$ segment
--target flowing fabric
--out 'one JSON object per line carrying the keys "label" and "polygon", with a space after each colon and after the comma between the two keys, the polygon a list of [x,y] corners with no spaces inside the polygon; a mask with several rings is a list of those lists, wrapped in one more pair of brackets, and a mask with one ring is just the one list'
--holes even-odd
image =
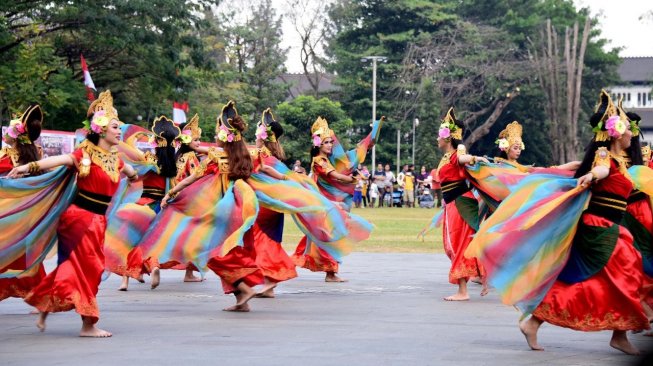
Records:
{"label": "flowing fabric", "polygon": [[505,199],[494,213],[483,224],[466,251],[465,256],[479,258],[485,267],[489,277],[489,283],[497,289],[504,303],[514,305],[527,315],[533,311],[553,284],[566,263],[581,214],[589,198],[589,191],[577,187],[577,180],[546,174],[536,174],[524,177],[513,193]]}
{"label": "flowing fabric", "polygon": [[19,276],[28,276],[38,271],[39,266],[57,242],[56,229],[61,215],[73,200],[76,190],[74,182],[74,174],[65,167],[61,167],[41,175],[17,179],[0,179],[0,230],[3,234],[3,238],[0,242],[0,268],[6,267],[19,259],[24,260],[24,266],[19,270],[9,270],[0,274],[0,278],[9,278]]}
{"label": "flowing fabric", "polygon": [[202,273],[206,270],[209,259],[216,256],[224,256],[237,246],[242,246],[245,233],[251,228],[258,213],[259,204],[253,189],[241,179],[230,183],[226,178],[226,174],[209,174],[187,187],[164,209],[157,215],[139,246],[143,251],[143,256],[156,258],[161,262],[176,261],[180,263],[192,262]]}
{"label": "flowing fabric", "polygon": [[653,169],[645,166],[639,165],[634,165],[628,169],[629,177],[633,183],[634,187],[648,195],[649,197],[653,196]]}

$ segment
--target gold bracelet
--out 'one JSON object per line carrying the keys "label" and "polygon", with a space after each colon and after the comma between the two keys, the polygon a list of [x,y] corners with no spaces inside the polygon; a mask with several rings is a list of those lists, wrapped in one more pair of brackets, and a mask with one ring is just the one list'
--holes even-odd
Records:
{"label": "gold bracelet", "polygon": [[476,156],[472,156],[471,161],[470,159],[470,164],[473,165],[476,163]]}
{"label": "gold bracelet", "polygon": [[37,162],[35,161],[28,163],[28,171],[31,173],[36,173],[40,171],[40,168]]}
{"label": "gold bracelet", "polygon": [[128,180],[131,181],[136,181],[134,180],[138,179],[138,174],[136,173],[131,176],[127,176]]}
{"label": "gold bracelet", "polygon": [[167,194],[171,200],[172,199],[174,198],[180,193],[176,192],[169,191]]}

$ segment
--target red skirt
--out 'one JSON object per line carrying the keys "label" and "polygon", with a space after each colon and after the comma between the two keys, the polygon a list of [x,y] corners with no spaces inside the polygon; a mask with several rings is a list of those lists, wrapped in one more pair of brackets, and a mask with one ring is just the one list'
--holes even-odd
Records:
{"label": "red skirt", "polygon": [[314,272],[332,272],[337,273],[339,265],[337,261],[324,250],[315,245],[311,245],[311,250],[306,254],[307,237],[303,237],[292,257],[293,262],[298,266]]}
{"label": "red skirt", "polygon": [[105,265],[103,249],[106,221],[105,216],[92,213],[73,204],[62,215],[57,229],[58,239],[58,265],[56,269],[45,277],[25,298],[26,302],[43,312],[55,312],[68,311],[73,309],[82,316],[89,317],[96,321],[100,318],[96,297],[101,280]]}
{"label": "red skirt", "polygon": [[251,241],[254,238],[249,230],[245,235],[244,239],[246,244],[242,247],[234,247],[228,254],[223,257],[216,256],[209,259],[207,266],[221,278],[224,293],[229,294],[235,291],[235,284],[242,281],[251,287],[264,283],[264,278],[262,273],[256,264],[255,254],[251,248],[253,248]]}
{"label": "red skirt", "polygon": [[[37,273],[32,276],[27,276],[16,278],[4,278],[0,279],[0,301],[10,297],[24,298],[29,292],[41,282],[46,275],[45,273],[44,266],[40,263]],[[25,263],[25,256],[24,255],[6,267],[0,270],[0,274],[10,269],[15,270],[24,270],[26,266]]]}
{"label": "red skirt", "polygon": [[281,245],[281,243],[273,239],[269,234],[276,230],[282,230],[284,215],[280,213],[260,207],[259,214],[251,230],[253,237],[253,242],[257,266],[260,268],[264,276],[278,282],[285,281],[297,277],[297,273],[295,269],[295,264],[290,258]]}
{"label": "red skirt", "polygon": [[[653,233],[653,214],[650,202],[648,199],[642,199],[627,205],[627,211],[645,227],[649,232]],[[646,302],[649,306],[653,307],[653,278],[644,273],[643,286],[641,290],[641,297],[642,301]]]}
{"label": "red skirt", "polygon": [[[472,277],[485,277],[486,273],[480,262],[475,258],[465,258],[464,253],[472,239],[475,231],[463,218],[459,213],[454,201],[448,203],[444,206],[443,227],[443,243],[445,251],[452,263],[449,273],[449,282],[457,285],[460,279],[468,280]],[[470,191],[463,195],[471,198],[475,197]]]}
{"label": "red skirt", "polygon": [[[532,315],[552,324],[581,331],[620,330],[632,330],[649,329],[649,324],[640,302],[640,290],[642,283],[642,259],[638,251],[634,248],[632,235],[625,228],[620,226],[618,239],[613,252],[604,268],[594,275],[584,281],[572,284],[556,281]],[[588,225],[607,228],[613,224],[610,220],[594,215],[585,213],[582,217],[583,222]]]}

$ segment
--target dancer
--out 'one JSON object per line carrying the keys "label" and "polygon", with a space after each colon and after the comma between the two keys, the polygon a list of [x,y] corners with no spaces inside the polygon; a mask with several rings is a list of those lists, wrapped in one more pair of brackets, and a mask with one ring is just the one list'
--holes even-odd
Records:
{"label": "dancer", "polygon": [[[19,165],[27,164],[42,158],[42,149],[34,143],[40,136],[43,119],[43,113],[39,104],[33,104],[28,107],[23,114],[12,120],[3,139],[9,146],[0,149],[0,175],[4,175]],[[44,266],[40,264],[32,274],[26,274],[18,278],[0,278],[0,301],[10,297],[24,298],[45,276]],[[5,267],[0,267],[0,274],[12,270],[26,270],[26,258],[24,255]],[[32,172],[32,175],[37,175],[41,172]]]}
{"label": "dancer", "polygon": [[[252,229],[254,249],[256,254],[256,263],[263,273],[266,285],[276,284],[297,277],[295,265],[281,245],[284,223],[284,214],[260,206],[259,213]],[[273,162],[266,163],[266,159],[273,157],[281,161],[286,160],[283,149],[278,139],[283,135],[283,127],[275,119],[269,107],[263,112],[256,131],[256,145],[258,149],[259,159],[255,160],[255,166],[258,164],[267,170],[268,164]],[[273,286],[268,286],[268,290],[258,293],[256,297],[269,298],[275,297]],[[284,175],[279,174],[281,179],[286,179]]]}
{"label": "dancer", "polygon": [[[351,206],[355,186],[359,176],[349,168],[345,173],[337,171],[330,159],[333,151],[335,136],[325,119],[318,117],[311,129],[313,140],[313,145],[310,152],[312,158],[311,169],[313,177],[321,191],[329,200],[343,203],[348,211]],[[347,282],[338,276],[339,263],[321,248],[313,248],[309,238],[304,237],[297,247],[293,257],[294,262],[299,266],[315,272],[326,272],[325,282]]]}
{"label": "dancer", "polygon": [[537,341],[537,332],[543,322],[583,331],[613,330],[610,346],[629,354],[637,354],[638,350],[627,339],[626,330],[648,329],[648,321],[641,305],[639,293],[642,282],[642,260],[633,245],[633,237],[621,223],[627,207],[627,199],[634,186],[641,190],[652,191],[637,176],[628,174],[621,153],[630,146],[632,134],[626,116],[620,115],[608,94],[602,90],[599,106],[590,119],[595,135],[588,147],[575,179],[562,178],[544,174],[533,174],[526,178],[483,225],[470,245],[467,254],[479,257],[487,269],[490,283],[495,286],[505,303],[514,305],[530,318],[520,323],[520,328],[532,350],[542,350]]}
{"label": "dancer", "polygon": [[444,154],[438,166],[436,174],[442,186],[444,204],[443,215],[443,240],[445,251],[451,260],[452,264],[449,273],[449,283],[458,285],[458,290],[456,294],[443,298],[447,301],[464,301],[469,300],[467,284],[470,278],[479,277],[483,285],[480,296],[485,296],[488,291],[486,283],[484,270],[476,258],[465,258],[463,254],[479,226],[478,202],[470,190],[465,173],[465,165],[469,164],[474,165],[476,161],[489,162],[484,158],[467,154],[465,147],[461,144],[463,133],[462,124],[456,119],[453,106],[451,107],[442,121],[439,129],[438,146]]}
{"label": "dancer", "polygon": [[[235,295],[236,304],[222,310],[226,311],[245,312],[251,311],[248,302],[256,294],[252,287],[264,283],[263,274],[256,264],[252,243],[253,235],[249,230],[258,212],[258,203],[251,188],[243,181],[251,175],[253,167],[249,152],[241,136],[247,126],[236,110],[235,102],[231,101],[222,108],[216,127],[216,143],[218,147],[209,149],[208,156],[192,174],[179,183],[166,194],[161,203],[164,209],[154,222],[151,229],[146,235],[143,246],[152,248],[177,246],[182,247],[187,256],[198,261],[197,267],[203,269],[205,265],[221,278],[224,293]],[[192,195],[199,192],[187,188],[196,186],[207,183],[210,190],[203,190],[201,198],[207,203],[206,207],[199,206],[195,207]],[[173,233],[178,238],[196,237],[200,242],[185,243],[180,242],[168,243],[168,236]],[[189,215],[193,217],[192,227],[172,227],[172,223],[180,222]],[[230,222],[220,224],[216,216],[222,217],[226,214]],[[229,205],[231,212],[222,211],[220,204]],[[209,243],[201,241],[206,238],[214,241]],[[199,263],[203,258],[208,258],[207,263]],[[168,201],[178,196],[168,207]],[[214,202],[218,202],[216,206],[207,206]],[[192,184],[203,178],[202,183]],[[193,231],[201,235],[193,236]]]}
{"label": "dancer", "polygon": [[58,267],[45,277],[24,299],[27,303],[39,309],[40,313],[37,326],[41,331],[45,331],[47,315],[51,312],[69,311],[73,309],[82,316],[81,337],[110,337],[112,333],[95,327],[99,317],[99,312],[96,297],[104,268],[103,244],[106,225],[105,211],[118,187],[121,173],[125,174],[132,182],[138,177],[131,166],[124,164],[112,148],[120,141],[120,122],[114,108],[110,91],[106,90],[90,105],[87,116],[91,117],[90,130],[85,141],[70,155],[55,156],[16,167],[9,173],[9,177],[16,178],[34,172],[51,169],[60,166],[69,166],[77,171],[77,186],[79,190],[74,201],[61,216],[57,227],[58,243]]}
{"label": "dancer", "polygon": [[[160,211],[160,203],[170,185],[170,180],[177,178],[177,164],[175,158],[175,149],[173,143],[181,134],[179,127],[175,125],[173,121],[162,115],[153,121],[151,142],[155,147],[155,153],[146,152],[143,159],[155,166],[157,171],[149,171],[142,177],[143,189],[141,196],[136,205],[148,207],[154,215]],[[141,249],[136,245],[128,254],[126,260],[126,267],[119,266],[111,269],[115,273],[123,276],[119,291],[127,291],[130,277],[142,282],[143,274],[151,274],[151,289],[156,289],[160,283],[160,265],[157,258],[144,257]],[[112,237],[107,242],[107,247],[123,246],[122,239]]]}

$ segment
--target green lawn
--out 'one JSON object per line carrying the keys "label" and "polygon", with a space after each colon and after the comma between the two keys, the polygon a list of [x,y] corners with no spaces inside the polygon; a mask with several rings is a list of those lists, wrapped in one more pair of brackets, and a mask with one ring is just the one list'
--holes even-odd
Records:
{"label": "green lawn", "polygon": [[[352,251],[367,252],[443,252],[441,228],[434,229],[426,237],[424,242],[417,238],[417,234],[428,225],[437,211],[436,209],[405,208],[362,208],[353,210],[352,212],[365,218],[375,226],[369,239],[355,246]],[[296,245],[303,236],[290,217],[286,217],[284,228],[284,248],[290,251],[294,250]]]}

